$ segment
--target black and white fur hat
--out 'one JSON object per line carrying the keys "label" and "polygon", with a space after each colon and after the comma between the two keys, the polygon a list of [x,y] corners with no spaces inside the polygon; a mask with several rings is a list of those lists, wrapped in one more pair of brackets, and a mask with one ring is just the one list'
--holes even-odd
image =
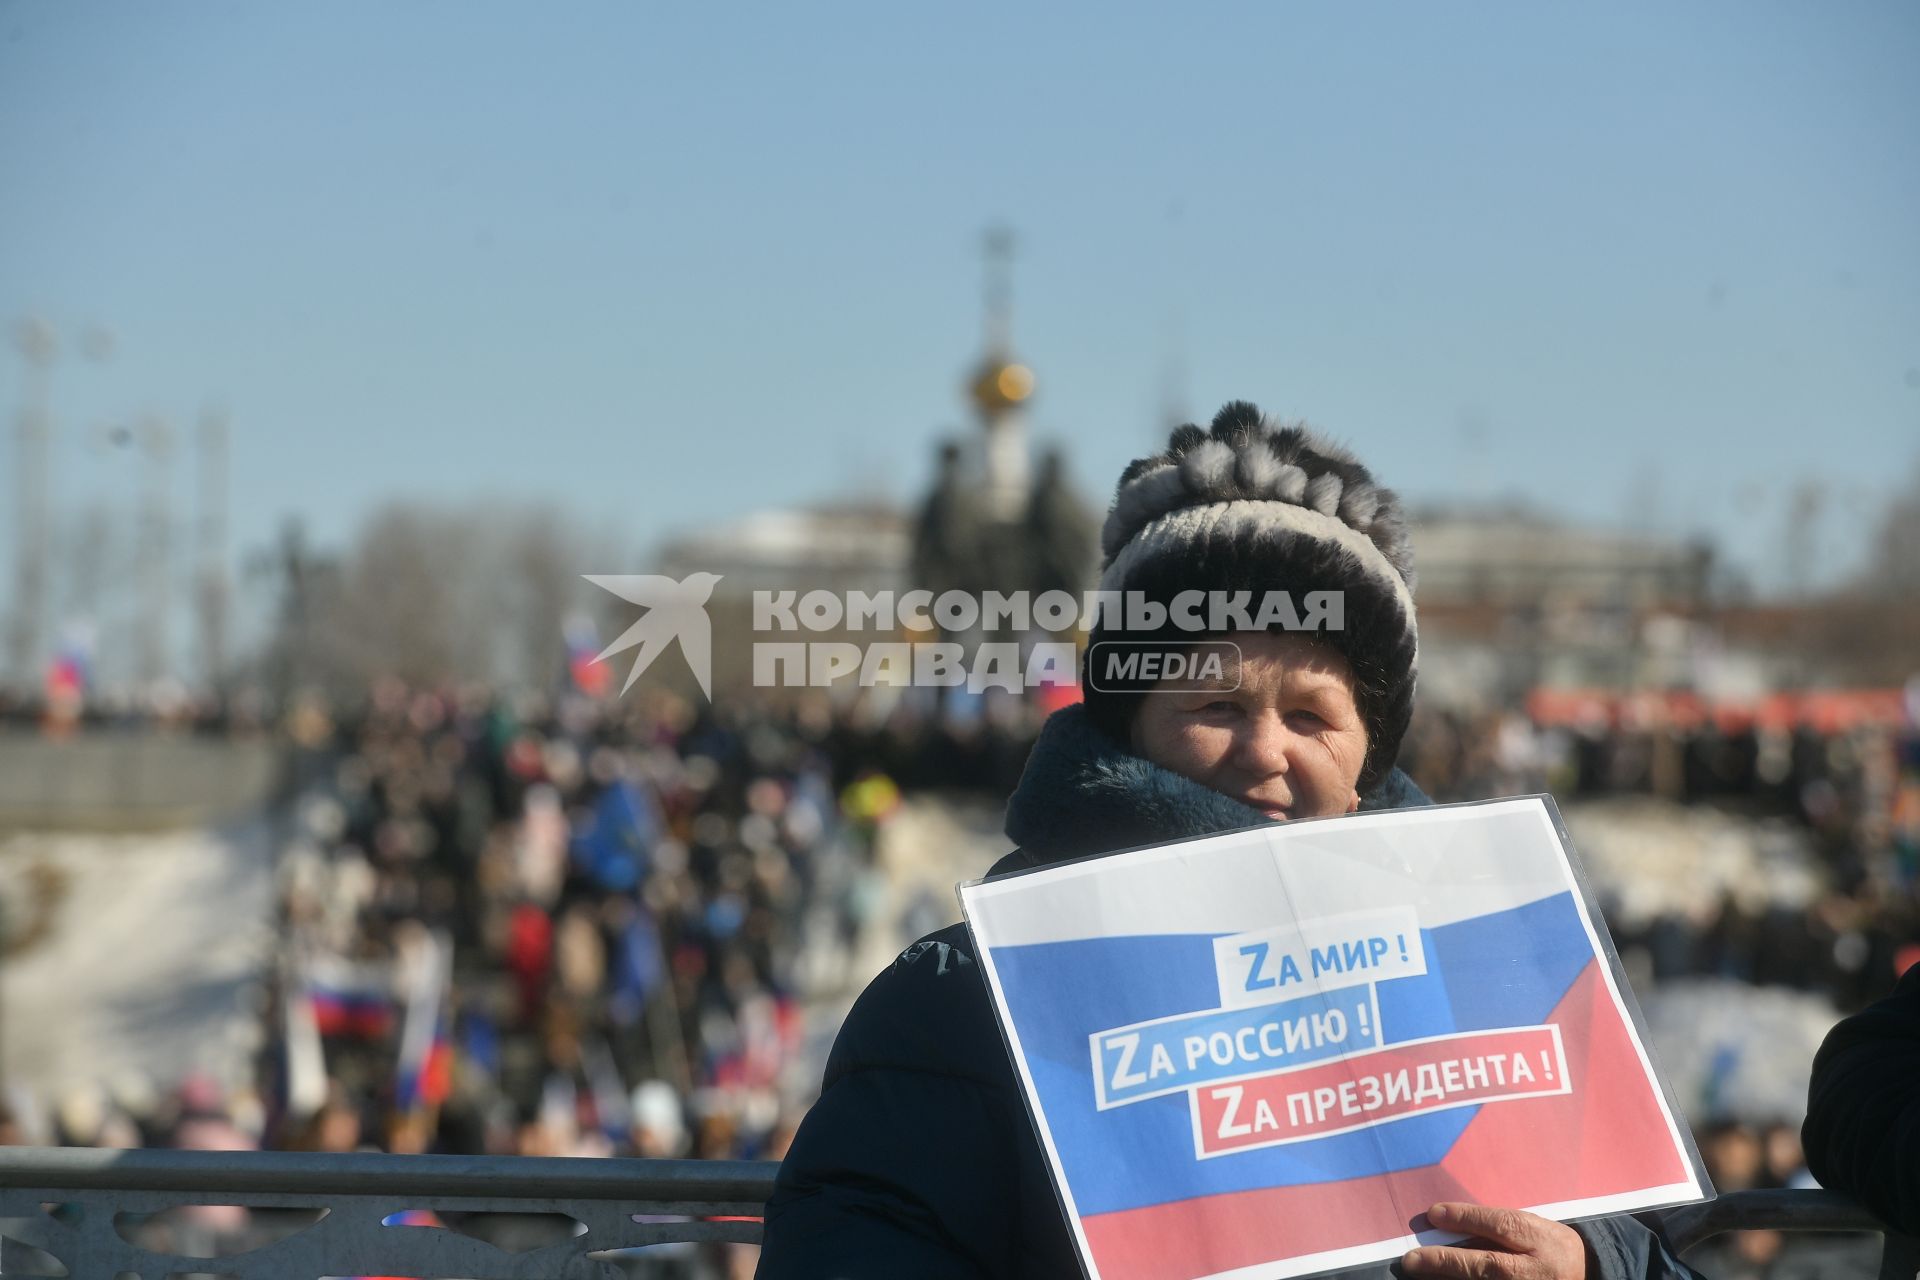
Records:
{"label": "black and white fur hat", "polygon": [[[1351,664],[1370,743],[1359,786],[1363,792],[1391,770],[1411,715],[1418,658],[1412,551],[1400,502],[1350,451],[1303,426],[1276,425],[1250,403],[1226,404],[1206,430],[1190,423],[1173,431],[1166,452],[1135,460],[1123,472],[1102,532],[1101,591],[1137,591],[1163,603],[1186,590],[1254,591],[1286,590],[1297,600],[1307,591],[1338,590],[1344,592],[1344,627],[1321,633]],[[1139,694],[1101,692],[1082,674],[1088,713],[1113,736],[1125,742]],[[1091,637],[1095,643],[1114,634],[1104,620]]]}

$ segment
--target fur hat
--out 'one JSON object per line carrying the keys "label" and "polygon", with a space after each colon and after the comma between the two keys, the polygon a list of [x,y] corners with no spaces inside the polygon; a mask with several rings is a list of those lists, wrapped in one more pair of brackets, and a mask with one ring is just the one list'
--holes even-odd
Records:
{"label": "fur hat", "polygon": [[[1400,503],[1350,451],[1303,426],[1271,423],[1253,404],[1237,401],[1224,406],[1207,430],[1189,423],[1173,431],[1166,452],[1133,461],[1123,472],[1102,532],[1101,591],[1138,592],[1165,605],[1182,591],[1250,591],[1283,590],[1297,600],[1308,591],[1343,592],[1343,626],[1314,634],[1344,654],[1355,674],[1357,701],[1368,731],[1368,752],[1358,784],[1363,792],[1391,770],[1412,713],[1418,652],[1412,552]],[[1097,690],[1089,676],[1094,648],[1090,643],[1082,684],[1088,712],[1108,734],[1125,743],[1140,694]],[[1090,637],[1094,643],[1114,637],[1111,619],[1103,618]],[[1127,638],[1179,642],[1179,634],[1165,629],[1151,637],[1128,631]]]}

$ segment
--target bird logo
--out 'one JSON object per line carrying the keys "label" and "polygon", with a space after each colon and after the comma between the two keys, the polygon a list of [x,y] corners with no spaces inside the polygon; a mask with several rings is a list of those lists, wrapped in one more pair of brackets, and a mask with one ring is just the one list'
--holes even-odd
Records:
{"label": "bird logo", "polygon": [[663,575],[583,575],[586,580],[632,603],[644,606],[647,612],[594,658],[595,663],[636,645],[641,646],[621,692],[628,692],[637,677],[678,637],[684,657],[707,698],[711,702],[711,626],[704,607],[722,576],[698,571],[679,581]]}

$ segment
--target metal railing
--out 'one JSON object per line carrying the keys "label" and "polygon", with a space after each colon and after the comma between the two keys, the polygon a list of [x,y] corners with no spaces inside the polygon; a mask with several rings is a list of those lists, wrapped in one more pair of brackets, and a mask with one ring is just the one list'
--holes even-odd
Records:
{"label": "metal railing", "polygon": [[1723,1195],[1712,1201],[1672,1208],[1657,1215],[1663,1235],[1676,1250],[1683,1252],[1715,1236],[1733,1231],[1772,1230],[1791,1232],[1840,1232],[1881,1234],[1883,1241],[1878,1274],[1880,1280],[1920,1280],[1920,1239],[1894,1232],[1865,1208],[1838,1193],[1814,1190],[1750,1190]]}
{"label": "metal railing", "polygon": [[[58,1260],[67,1276],[157,1280],[177,1274],[211,1273],[246,1280],[360,1275],[458,1277],[464,1280],[614,1280],[624,1272],[608,1253],[668,1244],[758,1243],[761,1211],[778,1166],[771,1162],[353,1154],[243,1153],[0,1147],[0,1236]],[[1882,1233],[1881,1280],[1914,1280],[1920,1273],[1920,1239],[1890,1233],[1868,1211],[1842,1196],[1822,1191],[1747,1191],[1657,1215],[1672,1246],[1683,1251],[1724,1232],[1754,1230]],[[256,1231],[223,1238],[219,1250],[156,1248],[143,1227],[183,1206],[246,1206],[266,1221],[271,1240]],[[488,1217],[546,1225],[512,1246],[483,1225]],[[404,1219],[423,1210],[436,1224],[424,1229]],[[191,1227],[176,1232],[176,1244],[193,1243]],[[14,1263],[5,1274],[27,1274]]]}
{"label": "metal railing", "polygon": [[[0,1148],[0,1235],[53,1257],[69,1276],[153,1280],[176,1274],[212,1273],[241,1280],[290,1280],[328,1276],[460,1277],[464,1280],[618,1280],[620,1265],[597,1254],[671,1243],[758,1242],[761,1211],[778,1165],[769,1162],[351,1154],[243,1153],[68,1148]],[[179,1212],[179,1206],[245,1206],[279,1236],[233,1253],[234,1239],[221,1240],[219,1254],[194,1248],[194,1220],[165,1222],[180,1248],[156,1248],[140,1219]],[[546,1216],[545,1242],[517,1249],[504,1246],[483,1220],[507,1215],[522,1225]],[[443,1225],[424,1228],[404,1219],[421,1210]],[[6,1274],[34,1274],[13,1264]]]}

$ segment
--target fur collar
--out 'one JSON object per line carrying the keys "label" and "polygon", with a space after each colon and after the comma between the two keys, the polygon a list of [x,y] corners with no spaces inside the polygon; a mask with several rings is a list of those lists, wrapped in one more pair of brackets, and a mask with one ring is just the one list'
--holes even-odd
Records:
{"label": "fur collar", "polygon": [[[1130,753],[1092,723],[1083,706],[1073,705],[1053,713],[1043,726],[1007,810],[1005,833],[1021,847],[994,866],[993,875],[1111,851],[1260,825],[1271,821],[1261,812]],[[1362,811],[1421,806],[1433,802],[1397,767],[1362,798]]]}

